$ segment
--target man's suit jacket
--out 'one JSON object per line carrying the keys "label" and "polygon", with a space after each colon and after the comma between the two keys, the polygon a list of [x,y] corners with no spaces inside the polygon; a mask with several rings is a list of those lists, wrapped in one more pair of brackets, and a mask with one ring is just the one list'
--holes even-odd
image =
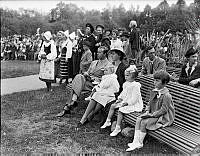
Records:
{"label": "man's suit jacket", "polygon": [[[196,65],[195,67],[194,65],[192,69],[190,74],[189,76],[187,72],[188,70],[188,66],[187,64],[183,66],[181,72],[178,82],[185,85],[189,85],[190,81],[194,80],[198,78],[200,78],[200,64],[196,64]],[[195,87],[196,87],[200,86],[199,82]]]}
{"label": "man's suit jacket", "polygon": [[130,33],[130,37],[129,41],[131,45],[131,49],[133,50],[137,50],[138,52],[139,48],[139,32],[137,28],[133,28]]}
{"label": "man's suit jacket", "polygon": [[86,50],[88,51],[85,51],[82,55],[80,62],[80,73],[88,72],[87,71],[92,61],[92,54],[90,50]]}
{"label": "man's suit jacket", "polygon": [[94,34],[89,35],[91,36],[86,36],[85,41],[89,41],[90,43],[90,48],[89,46],[91,53],[92,51],[92,56],[94,61],[95,53],[95,46],[96,42]]}
{"label": "man's suit jacket", "polygon": [[[166,70],[166,64],[165,60],[159,57],[156,57],[153,62],[153,73],[155,73],[157,71],[162,70]],[[143,62],[142,67],[141,74],[143,75],[147,75],[151,74],[150,63],[151,62],[149,58],[150,57],[146,57]]]}

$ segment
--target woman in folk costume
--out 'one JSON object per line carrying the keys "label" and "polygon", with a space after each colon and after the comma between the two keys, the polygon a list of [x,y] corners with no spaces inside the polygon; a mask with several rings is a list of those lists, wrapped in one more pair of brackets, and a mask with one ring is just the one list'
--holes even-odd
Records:
{"label": "woman in folk costume", "polygon": [[45,82],[46,82],[47,89],[48,91],[52,91],[51,87],[51,83],[54,83],[55,81],[55,72],[54,61],[56,58],[57,54],[56,50],[56,46],[53,40],[52,41],[52,36],[50,31],[48,31],[43,34],[44,41],[42,45],[41,49],[38,56],[41,60],[40,67],[39,79]]}
{"label": "woman in folk costume", "polygon": [[57,37],[55,42],[57,51],[57,58],[55,60],[55,74],[56,78],[60,78],[60,59],[62,47],[62,43],[64,42],[63,38],[64,32],[63,31],[59,31],[57,34]]}
{"label": "woman in folk costume", "polygon": [[154,131],[160,128],[172,125],[173,122],[175,117],[175,111],[173,102],[172,97],[168,90],[166,86],[170,80],[170,76],[166,71],[162,70],[161,70],[159,71],[158,71],[153,75],[154,79],[154,83],[155,89],[153,89],[150,95],[150,100],[146,108],[146,112],[138,117],[136,121],[134,137],[133,142],[128,144],[129,148],[125,151],[131,151],[143,147],[143,141],[146,135],[148,130]]}
{"label": "woman in folk costume", "polygon": [[115,129],[110,135],[111,136],[116,136],[120,131],[121,133],[121,123],[124,114],[129,114],[133,112],[141,112],[143,108],[143,103],[141,93],[140,91],[141,85],[140,83],[135,81],[136,77],[138,76],[138,72],[136,66],[134,65],[130,65],[130,67],[125,70],[125,77],[126,81],[123,85],[123,90],[119,96],[118,95],[118,100],[113,104],[111,105],[109,113],[106,121],[102,127],[100,128],[106,128],[107,126],[111,126],[111,119],[114,113],[115,109],[119,108],[118,116],[117,119],[117,123]]}
{"label": "woman in folk costume", "polygon": [[72,43],[70,39],[69,38],[69,32],[68,30],[64,32],[64,40],[65,40],[62,45],[62,47],[60,59],[60,75],[61,79],[60,80],[60,84],[61,84],[63,79],[67,80],[65,82],[67,85],[68,81],[68,62],[70,57],[71,59],[72,53]]}
{"label": "woman in folk costume", "polygon": [[72,43],[72,47],[71,44],[68,44],[68,48],[72,48],[71,56],[69,53],[68,64],[68,82],[72,82],[72,78],[74,77],[73,74],[73,63],[72,54],[75,50],[77,43],[75,39],[76,35],[75,36],[75,32],[74,32],[70,34],[68,39],[70,40],[68,41]]}

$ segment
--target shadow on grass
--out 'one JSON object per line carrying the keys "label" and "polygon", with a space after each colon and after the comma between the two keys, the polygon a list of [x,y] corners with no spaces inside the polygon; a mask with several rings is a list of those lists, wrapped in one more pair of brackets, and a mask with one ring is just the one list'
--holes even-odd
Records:
{"label": "shadow on grass", "polygon": [[126,155],[133,154],[178,154],[178,152],[163,143],[159,142],[151,137],[147,136],[143,149],[137,150],[131,153],[125,153],[125,149],[128,148],[127,143],[131,142],[133,138],[127,138],[121,135],[121,134],[116,137],[109,137],[110,129],[100,130],[99,118],[95,117],[93,121],[82,127],[77,129],[76,125],[80,120],[88,102],[83,101],[84,97],[80,97],[79,106],[71,114],[62,118],[56,118],[55,116],[63,107],[67,100],[69,100],[69,92],[62,85],[61,87],[55,87],[54,92],[48,93],[43,89],[36,91],[31,91],[2,96],[1,101],[1,153],[2,155],[32,153],[36,154],[47,153],[55,153],[59,154],[68,153],[95,153],[119,155],[120,154]]}

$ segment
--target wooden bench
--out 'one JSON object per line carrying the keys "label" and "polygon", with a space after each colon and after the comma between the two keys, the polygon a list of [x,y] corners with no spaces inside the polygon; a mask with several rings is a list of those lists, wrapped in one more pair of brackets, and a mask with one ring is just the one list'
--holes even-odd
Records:
{"label": "wooden bench", "polygon": [[[159,129],[155,131],[149,131],[148,134],[156,138],[161,141],[162,141],[185,154],[189,155],[195,151],[193,150],[198,150],[198,151],[200,155],[200,90],[198,89],[172,82],[170,82],[167,86],[172,96],[174,102],[176,115],[175,116],[175,120],[172,126]],[[154,87],[153,82],[153,78],[149,76],[143,76],[139,78],[138,77],[138,82],[140,82],[142,86],[141,89],[142,96],[145,107],[146,106],[149,100],[150,92]],[[139,113],[132,113],[128,115],[123,116],[125,121],[133,126],[135,126],[136,118],[141,114]],[[114,114],[117,115],[117,113]]]}

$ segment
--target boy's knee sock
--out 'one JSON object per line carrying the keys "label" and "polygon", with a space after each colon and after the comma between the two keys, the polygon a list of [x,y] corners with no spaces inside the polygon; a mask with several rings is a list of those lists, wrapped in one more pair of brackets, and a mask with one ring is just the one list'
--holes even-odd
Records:
{"label": "boy's knee sock", "polygon": [[73,94],[72,99],[72,101],[77,101],[78,97],[76,94]]}

